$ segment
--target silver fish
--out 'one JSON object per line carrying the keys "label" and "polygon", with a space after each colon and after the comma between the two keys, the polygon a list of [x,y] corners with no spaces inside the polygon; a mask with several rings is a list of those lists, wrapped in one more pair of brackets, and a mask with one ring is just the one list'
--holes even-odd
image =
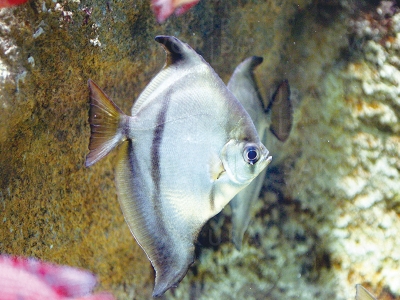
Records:
{"label": "silver fish", "polygon": [[260,141],[251,118],[240,103],[227,88],[211,67],[191,47],[174,37],[158,36],[154,39],[163,45],[167,55],[166,64],[147,86],[133,105],[131,116],[125,115],[104,93],[95,83],[89,80],[91,104],[90,111],[91,135],[86,165],[90,166],[100,160],[119,144],[115,175],[119,201],[126,221],[137,242],[143,249],[154,267],[156,274],[153,296],[160,296],[168,289],[177,285],[185,275],[194,258],[194,243],[203,224],[220,211],[237,193],[251,182],[271,161],[268,151]]}
{"label": "silver fish", "polygon": [[360,284],[356,284],[356,295],[355,299],[358,300],[378,300],[373,295]]}
{"label": "silver fish", "polygon": [[[290,98],[290,89],[287,80],[283,81],[278,87],[267,107],[265,108],[255,80],[253,71],[263,61],[262,57],[253,56],[246,59],[236,68],[227,86],[228,88],[242,104],[251,117],[255,125],[260,138],[264,144],[266,143],[267,131],[268,127],[273,134],[279,141],[284,142],[288,137],[291,130],[292,122],[292,108]],[[232,240],[236,248],[240,251],[244,234],[248,227],[251,217],[251,209],[256,200],[257,200],[265,178],[266,168],[249,185],[233,198],[230,203],[232,210]]]}

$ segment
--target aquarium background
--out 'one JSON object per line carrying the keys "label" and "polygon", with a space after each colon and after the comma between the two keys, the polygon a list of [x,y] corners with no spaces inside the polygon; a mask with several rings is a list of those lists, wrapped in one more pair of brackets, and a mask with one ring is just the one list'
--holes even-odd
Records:
{"label": "aquarium background", "polygon": [[98,275],[100,290],[109,290],[119,299],[150,299],[153,287],[154,273],[150,263],[125,224],[117,199],[113,172],[115,157],[113,153],[90,169],[84,167],[90,132],[88,117],[89,103],[87,81],[90,77],[127,113],[140,93],[165,62],[164,50],[153,40],[156,35],[173,35],[190,45],[205,58],[226,83],[241,60],[253,55],[264,56],[264,62],[256,69],[256,78],[266,103],[281,80],[289,79],[295,111],[294,125],[289,139],[284,145],[266,144],[275,160],[271,166],[240,252],[231,243],[230,210],[228,206],[204,227],[196,247],[196,261],[178,287],[167,292],[161,299],[355,299],[355,284],[361,283],[380,299],[399,299],[400,291],[400,12],[395,1],[295,0],[203,0],[180,18],[173,16],[161,25],[156,22],[148,0],[92,1],[67,0],[61,1],[31,0],[23,6],[0,9],[0,253],[35,257],[47,261],[88,269]]}

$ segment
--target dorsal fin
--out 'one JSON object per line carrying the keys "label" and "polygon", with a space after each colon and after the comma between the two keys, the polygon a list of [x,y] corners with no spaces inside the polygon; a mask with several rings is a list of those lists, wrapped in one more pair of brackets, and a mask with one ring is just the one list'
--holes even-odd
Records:
{"label": "dorsal fin", "polygon": [[250,57],[243,62],[244,66],[248,65],[248,70],[252,73],[256,67],[262,63],[263,61],[263,57],[255,56],[251,56],[253,57]]}
{"label": "dorsal fin", "polygon": [[255,82],[253,73],[256,67],[262,63],[263,62],[263,58],[258,56],[251,56],[246,59],[241,63],[239,64],[232,75],[233,78],[237,73],[240,73],[246,76],[250,76],[253,80]]}
{"label": "dorsal fin", "polygon": [[[257,102],[260,104],[262,109],[265,110],[264,104],[260,93],[259,88],[255,79],[254,72],[255,68],[263,62],[263,58],[258,56],[252,56],[247,58],[236,67],[233,73],[231,78],[228,83],[227,86],[233,93],[238,99],[245,108],[247,110],[255,105],[254,100],[254,95],[257,99]],[[247,91],[253,93],[252,97],[244,96],[242,91]],[[252,116],[254,123],[255,121],[254,116]]]}
{"label": "dorsal fin", "polygon": [[194,57],[198,57],[197,53],[188,45],[182,42],[174,36],[156,36],[154,40],[162,44],[167,54],[167,58],[166,63],[167,66],[181,62],[190,59],[194,56]]}
{"label": "dorsal fin", "polygon": [[144,105],[150,101],[149,97],[153,95],[156,90],[166,88],[170,85],[182,75],[184,76],[188,71],[193,72],[197,64],[208,65],[199,54],[196,53],[192,48],[175,37],[171,36],[156,36],[155,40],[163,46],[167,55],[166,62],[162,70],[153,78],[140,95],[132,107],[132,115],[135,115],[140,109]]}

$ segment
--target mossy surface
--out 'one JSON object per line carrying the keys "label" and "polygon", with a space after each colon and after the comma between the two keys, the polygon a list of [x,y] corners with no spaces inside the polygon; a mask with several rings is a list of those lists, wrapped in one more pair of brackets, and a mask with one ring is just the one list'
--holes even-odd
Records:
{"label": "mossy surface", "polygon": [[[132,294],[140,298],[147,297],[151,294],[153,272],[146,257],[131,235],[124,221],[116,198],[113,176],[112,157],[91,169],[85,169],[84,164],[90,131],[88,123],[88,98],[87,81],[89,77],[99,82],[117,102],[120,98],[125,100],[124,108],[128,108],[137,94],[136,86],[141,84],[137,75],[153,71],[154,65],[147,67],[141,62],[136,62],[130,51],[136,50],[130,44],[134,37],[125,30],[121,30],[121,10],[125,9],[130,16],[124,16],[135,23],[139,12],[127,7],[114,6],[112,11],[103,14],[101,6],[93,6],[93,12],[86,21],[81,4],[65,2],[59,11],[54,11],[56,5],[51,2],[46,3],[52,12],[42,12],[41,3],[33,1],[28,5],[5,12],[13,16],[11,31],[4,37],[17,47],[16,58],[8,62],[13,75],[5,81],[2,97],[3,102],[2,119],[3,128],[1,136],[0,152],[2,219],[0,251],[7,254],[31,256],[50,261],[89,269],[98,275],[102,289],[116,290],[116,295]],[[91,43],[97,36],[101,36],[102,47]],[[73,11],[72,20],[62,16],[65,11]],[[151,14],[144,4],[141,14]],[[43,33],[35,37],[38,28],[43,28]],[[149,49],[139,48],[141,53],[149,53]],[[29,57],[33,58],[34,64],[28,62]]]}

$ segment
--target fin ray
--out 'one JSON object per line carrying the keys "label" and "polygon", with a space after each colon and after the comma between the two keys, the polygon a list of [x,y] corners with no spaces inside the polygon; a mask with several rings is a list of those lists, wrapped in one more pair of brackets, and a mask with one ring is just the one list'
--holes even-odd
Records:
{"label": "fin ray", "polygon": [[125,116],[123,113],[107,96],[93,81],[89,79],[88,84],[90,91],[90,107],[89,120],[91,127],[91,134],[89,146],[90,151],[86,158],[85,166],[89,167],[105,156],[123,140],[124,136],[121,124]]}
{"label": "fin ray", "polygon": [[166,65],[167,66],[178,63],[178,62],[183,61],[188,58],[188,50],[190,49],[193,51],[191,47],[172,36],[165,36],[159,35],[161,36],[156,36],[155,40],[163,45],[164,48],[167,54]]}

